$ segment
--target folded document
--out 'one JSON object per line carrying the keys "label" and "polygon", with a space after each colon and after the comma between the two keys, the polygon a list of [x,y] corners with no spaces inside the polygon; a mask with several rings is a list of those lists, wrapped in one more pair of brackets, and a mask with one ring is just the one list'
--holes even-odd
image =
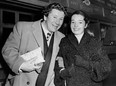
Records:
{"label": "folded document", "polygon": [[21,56],[23,59],[27,61],[35,57],[37,57],[36,61],[33,63],[38,63],[45,62],[45,61],[42,54],[41,49],[40,47],[36,49],[22,55]]}

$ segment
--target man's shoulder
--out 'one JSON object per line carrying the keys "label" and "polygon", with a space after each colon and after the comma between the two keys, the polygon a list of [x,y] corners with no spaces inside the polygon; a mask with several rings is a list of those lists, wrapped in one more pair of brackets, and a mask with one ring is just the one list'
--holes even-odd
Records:
{"label": "man's shoulder", "polygon": [[34,21],[29,21],[31,22],[25,21],[20,21],[15,24],[19,27],[31,27],[29,26],[33,25]]}
{"label": "man's shoulder", "polygon": [[65,37],[65,35],[59,31],[57,31],[57,36],[61,38]]}
{"label": "man's shoulder", "polygon": [[35,23],[38,23],[39,25],[39,21],[28,21],[30,22],[26,21],[20,21],[15,24],[16,29],[23,31],[29,31],[33,29],[34,28],[32,28]]}
{"label": "man's shoulder", "polygon": [[58,45],[59,44],[62,38],[66,36],[62,33],[58,31],[56,31],[55,33],[55,37],[57,40]]}

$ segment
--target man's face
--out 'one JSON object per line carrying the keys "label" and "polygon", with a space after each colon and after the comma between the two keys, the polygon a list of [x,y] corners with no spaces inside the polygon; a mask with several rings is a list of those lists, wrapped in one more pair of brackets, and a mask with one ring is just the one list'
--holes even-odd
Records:
{"label": "man's face", "polygon": [[47,17],[45,15],[44,18],[47,29],[51,32],[54,32],[58,30],[61,26],[63,23],[64,17],[65,15],[63,11],[60,11],[56,9],[52,9],[50,13],[49,13]]}

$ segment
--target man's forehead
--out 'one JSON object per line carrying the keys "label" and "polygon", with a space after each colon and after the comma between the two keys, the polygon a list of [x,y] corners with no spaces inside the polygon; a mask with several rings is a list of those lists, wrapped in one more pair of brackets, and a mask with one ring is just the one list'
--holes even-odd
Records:
{"label": "man's forehead", "polygon": [[54,8],[54,9],[51,10],[51,13],[55,13],[59,12],[60,13],[65,13],[61,10],[59,10]]}

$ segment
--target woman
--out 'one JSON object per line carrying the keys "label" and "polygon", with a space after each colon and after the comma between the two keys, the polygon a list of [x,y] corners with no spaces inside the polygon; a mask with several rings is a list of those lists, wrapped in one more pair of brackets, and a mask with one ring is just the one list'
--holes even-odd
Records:
{"label": "woman", "polygon": [[56,61],[55,70],[55,78],[54,82],[56,86],[93,86],[102,86],[102,80],[103,80],[108,76],[110,71],[111,71],[111,62],[108,57],[104,50],[103,49],[102,42],[98,40],[98,39],[94,37],[94,34],[87,30],[88,23],[88,19],[86,14],[82,11],[78,10],[79,11],[75,11],[71,16],[71,20],[70,25],[71,31],[72,33],[62,39],[60,45],[59,44],[60,49],[58,55],[58,57]]}

